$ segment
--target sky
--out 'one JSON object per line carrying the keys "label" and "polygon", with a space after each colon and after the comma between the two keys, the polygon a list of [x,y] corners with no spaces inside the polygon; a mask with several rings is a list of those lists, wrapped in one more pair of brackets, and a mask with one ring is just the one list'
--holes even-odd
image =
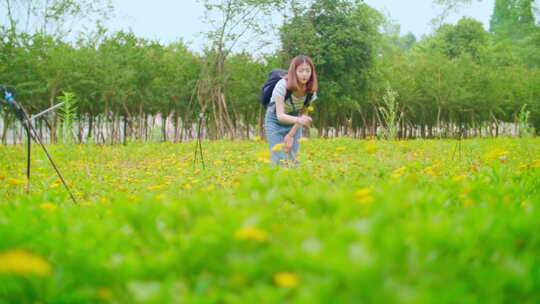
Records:
{"label": "sky", "polygon": [[[117,30],[122,29],[127,30],[131,29],[138,36],[159,41],[164,43],[168,43],[182,39],[187,42],[192,50],[200,51],[206,41],[201,33],[208,30],[210,26],[202,22],[204,9],[201,3],[196,0],[156,0],[150,1],[112,0],[116,16],[108,24],[110,29]],[[419,38],[431,32],[430,21],[441,12],[440,7],[432,5],[432,0],[365,0],[366,3],[384,13],[401,26],[401,35],[411,32]],[[468,6],[462,7],[458,14],[453,14],[445,20],[449,23],[455,23],[463,16],[468,16],[481,21],[487,30],[489,26],[489,20],[493,11],[494,0],[479,0]]]}

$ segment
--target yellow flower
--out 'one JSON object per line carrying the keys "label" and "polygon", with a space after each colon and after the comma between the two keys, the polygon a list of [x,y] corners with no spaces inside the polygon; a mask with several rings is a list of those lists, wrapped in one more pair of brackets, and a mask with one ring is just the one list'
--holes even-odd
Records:
{"label": "yellow flower", "polygon": [[297,274],[296,273],[288,272],[279,272],[274,275],[274,280],[277,285],[282,287],[289,288],[293,288],[299,285],[299,278]]}
{"label": "yellow flower", "polygon": [[277,144],[272,147],[272,151],[281,151],[283,147],[283,143],[279,143]]}
{"label": "yellow flower", "polygon": [[127,191],[129,188],[125,186],[121,185],[120,186],[116,186],[116,190],[117,189],[121,191]]}
{"label": "yellow flower", "polygon": [[254,136],[252,140],[256,142],[260,142],[262,140],[260,136]]}
{"label": "yellow flower", "polygon": [[312,106],[308,106],[307,109],[308,112],[310,112],[314,111],[314,107]]}
{"label": "yellow flower", "polygon": [[462,175],[457,175],[452,178],[453,181],[455,182],[459,182],[466,178],[466,175],[464,174],[460,174]]}
{"label": "yellow flower", "polygon": [[264,231],[256,227],[252,226],[245,226],[247,227],[243,227],[236,231],[235,236],[236,239],[241,240],[254,240],[259,242],[263,242],[267,240],[267,233]]}
{"label": "yellow flower", "polygon": [[166,195],[164,194],[157,194],[159,195],[155,195],[154,198],[157,200],[161,200],[166,198]]}
{"label": "yellow flower", "polygon": [[10,185],[20,185],[25,184],[25,180],[24,179],[12,178],[8,178],[7,183]]}
{"label": "yellow flower", "polygon": [[153,190],[157,190],[162,188],[166,185],[152,185],[154,186],[149,186],[147,189],[151,191]]}
{"label": "yellow flower", "polygon": [[110,301],[112,298],[112,293],[110,289],[106,287],[101,287],[97,290],[96,294],[97,298],[98,298],[104,301]]}
{"label": "yellow flower", "polygon": [[503,160],[508,158],[509,154],[509,152],[501,149],[500,148],[496,148],[492,150],[485,154],[484,153],[484,158],[487,160],[491,160],[498,159]]}
{"label": "yellow flower", "polygon": [[423,171],[427,174],[431,176],[437,176],[441,170],[441,168],[440,167],[436,165],[431,165],[433,166],[429,166],[423,169]]}
{"label": "yellow flower", "polygon": [[374,198],[371,196],[367,196],[363,197],[357,198],[357,202],[361,205],[366,205],[370,204],[374,202]]}
{"label": "yellow flower", "polygon": [[365,188],[361,188],[355,192],[355,196],[358,197],[363,197],[371,194],[372,193],[372,189],[368,187],[363,187]]}
{"label": "yellow flower", "polygon": [[301,138],[297,141],[301,143],[303,142],[307,142],[308,140],[308,138],[304,137]]}
{"label": "yellow flower", "polygon": [[365,188],[361,188],[354,193],[355,198],[356,196],[357,203],[362,204],[360,205],[365,205],[373,203],[374,199],[372,195],[371,196],[372,190],[372,189],[368,187],[363,187]]}
{"label": "yellow flower", "polygon": [[393,171],[390,175],[392,178],[397,179],[399,178],[404,174],[407,169],[407,167],[401,167]]}
{"label": "yellow flower", "polygon": [[472,206],[474,203],[475,202],[471,199],[466,197],[464,198],[463,199],[463,205],[466,207]]}
{"label": "yellow flower", "polygon": [[364,151],[368,152],[372,152],[377,150],[377,144],[373,143],[372,143],[365,145],[363,149],[364,149]]}
{"label": "yellow flower", "polygon": [[135,195],[131,194],[126,196],[128,197],[127,198],[128,200],[136,202],[140,200],[140,198]]}
{"label": "yellow flower", "polygon": [[54,204],[50,202],[47,202],[40,204],[40,208],[45,210],[52,211],[56,210],[57,209],[57,205]]}
{"label": "yellow flower", "polygon": [[13,249],[6,252],[0,253],[0,273],[4,273],[22,275],[36,275],[45,277],[50,275],[52,271],[52,268],[46,259],[39,256],[21,249]]}
{"label": "yellow flower", "polygon": [[346,149],[346,147],[342,146],[338,146],[340,147],[336,147],[336,151],[345,151]]}

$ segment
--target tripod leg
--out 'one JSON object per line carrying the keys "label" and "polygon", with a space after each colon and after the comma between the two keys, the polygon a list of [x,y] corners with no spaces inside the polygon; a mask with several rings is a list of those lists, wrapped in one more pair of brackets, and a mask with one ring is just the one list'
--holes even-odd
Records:
{"label": "tripod leg", "polygon": [[31,135],[28,126],[25,126],[25,128],[27,135],[27,169],[26,173],[27,179],[26,189],[25,190],[27,194],[28,194],[30,190],[31,162]]}
{"label": "tripod leg", "polygon": [[202,148],[201,135],[202,120],[203,116],[201,114],[199,117],[198,127],[197,138],[197,140],[194,155],[194,165],[196,164],[197,160],[198,153],[196,152],[199,152],[199,156],[200,156],[203,167],[203,169],[205,169],[205,165],[204,160]]}
{"label": "tripod leg", "polygon": [[31,124],[27,117],[26,116],[26,120],[27,126],[32,131],[31,133],[35,139],[44,151],[47,157],[57,174],[66,189],[74,203],[77,204],[77,202],[75,198],[56,165],[45,146],[44,145],[41,140],[38,133],[37,132]]}
{"label": "tripod leg", "polygon": [[199,139],[198,141],[200,154],[201,162],[202,160],[203,169],[205,169],[205,164],[203,155],[202,146],[201,140]]}

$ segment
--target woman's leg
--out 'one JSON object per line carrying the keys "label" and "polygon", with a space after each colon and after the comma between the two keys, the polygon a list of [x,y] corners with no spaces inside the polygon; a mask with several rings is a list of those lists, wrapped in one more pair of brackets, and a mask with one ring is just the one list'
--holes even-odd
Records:
{"label": "woman's leg", "polygon": [[283,129],[278,123],[278,121],[271,109],[269,109],[266,114],[265,119],[265,125],[264,123],[265,132],[269,146],[270,154],[270,159],[273,163],[278,165],[282,165],[285,158],[285,154],[282,150],[277,151],[273,151],[273,148],[278,144],[283,143],[284,139]]}

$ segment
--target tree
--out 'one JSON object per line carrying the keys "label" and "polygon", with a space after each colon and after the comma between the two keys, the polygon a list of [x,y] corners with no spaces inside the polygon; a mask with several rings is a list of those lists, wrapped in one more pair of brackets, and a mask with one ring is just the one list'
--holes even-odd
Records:
{"label": "tree", "polygon": [[0,20],[4,20],[7,24],[6,28],[13,34],[28,33],[34,33],[38,32],[45,35],[49,35],[55,38],[61,38],[72,32],[76,25],[81,27],[85,22],[94,23],[99,23],[107,18],[111,15],[113,8],[109,0],[27,0],[23,1],[17,0],[1,0],[0,5],[5,8],[3,15],[0,15]]}
{"label": "tree", "polygon": [[482,23],[471,18],[465,17],[460,19],[456,25],[444,25],[438,30],[436,35],[440,35],[441,40],[443,43],[442,47],[444,52],[451,58],[457,57],[464,54],[469,54],[478,61],[483,50],[488,46],[489,40],[489,34],[483,27]]}
{"label": "tree", "polygon": [[532,5],[535,0],[495,0],[494,10],[490,22],[490,31],[495,34],[496,40],[502,40],[507,39],[515,41],[522,39],[530,34],[535,27],[535,19],[533,13],[533,9]]}
{"label": "tree", "polygon": [[234,126],[225,92],[227,77],[224,66],[227,58],[242,39],[249,38],[254,44],[263,42],[256,37],[263,37],[264,30],[271,24],[270,19],[272,9],[285,2],[282,0],[201,0],[206,9],[206,20],[215,27],[206,34],[210,43],[205,52],[206,61],[201,70],[201,77],[198,84],[197,97],[202,112],[209,110],[212,117],[211,132],[215,138],[227,135],[234,137]]}
{"label": "tree", "polygon": [[284,65],[288,64],[292,57],[302,54],[313,58],[320,78],[320,91],[324,96],[324,103],[320,103],[317,120],[320,127],[326,124],[341,125],[350,124],[353,112],[358,112],[361,101],[366,98],[367,85],[374,59],[379,52],[380,38],[378,27],[382,24],[383,18],[381,14],[361,1],[331,0],[316,0],[304,12],[283,25],[280,31],[283,50]]}

